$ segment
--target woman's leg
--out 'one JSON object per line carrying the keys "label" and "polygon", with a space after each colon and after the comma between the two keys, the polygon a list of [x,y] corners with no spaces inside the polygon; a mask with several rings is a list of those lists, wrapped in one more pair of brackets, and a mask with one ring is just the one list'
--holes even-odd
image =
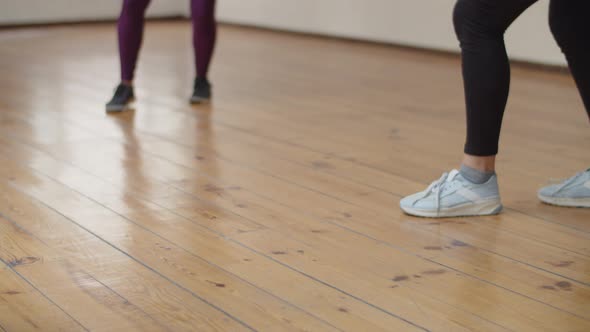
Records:
{"label": "woman's leg", "polygon": [[447,217],[497,214],[502,209],[497,180],[494,170],[502,119],[508,96],[510,80],[510,69],[503,36],[506,30],[514,20],[537,0],[458,0],[455,7],[453,21],[462,51],[462,66],[467,114],[467,134],[463,164],[460,171],[452,170],[430,185],[426,190],[404,198],[400,202],[400,206],[405,213],[427,217]]}
{"label": "woman's leg", "polygon": [[118,32],[119,48],[121,71],[121,81],[131,86],[139,52],[141,46],[144,27],[144,22],[145,12],[151,0],[124,0],[122,10],[118,22]]}
{"label": "woman's leg", "polygon": [[479,156],[492,156],[497,154],[500,133],[503,115],[509,93],[510,77],[510,68],[504,42],[504,33],[511,23],[537,0],[458,0],[454,12],[454,27],[461,46],[462,64],[467,115],[467,134],[464,153],[473,157],[467,159],[476,165],[473,161]]}
{"label": "woman's leg", "polygon": [[[552,0],[550,4],[550,14],[549,19],[551,30],[558,44],[565,55],[571,72],[577,85],[590,121],[590,2],[586,0],[578,0],[560,1]],[[552,185],[542,188],[538,193],[539,199],[546,203],[562,206],[590,208],[590,168],[576,175],[557,185]]]}
{"label": "woman's leg", "polygon": [[216,40],[216,33],[217,25],[215,19],[215,0],[191,0],[191,11],[193,26],[193,42],[195,58],[195,62],[197,77],[200,78],[206,79],[208,72],[214,49]]}
{"label": "woman's leg", "polygon": [[552,0],[550,4],[550,14],[549,19],[551,30],[557,42],[565,56],[583,101],[587,113],[590,121],[590,1],[586,0],[578,0],[560,1]]}
{"label": "woman's leg", "polygon": [[142,40],[144,24],[144,17],[146,9],[149,4],[150,0],[124,0],[122,10],[118,22],[118,37],[121,72],[121,83],[118,85],[112,98],[106,105],[106,112],[119,112],[125,110],[134,98],[133,83],[134,73]]}

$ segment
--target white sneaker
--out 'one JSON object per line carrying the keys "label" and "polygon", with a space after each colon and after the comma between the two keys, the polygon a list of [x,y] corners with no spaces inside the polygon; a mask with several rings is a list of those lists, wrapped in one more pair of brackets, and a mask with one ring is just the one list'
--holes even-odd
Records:
{"label": "white sneaker", "polygon": [[572,207],[583,207],[590,208],[590,169],[579,173],[559,184],[547,186],[538,191],[538,198],[543,202],[554,205]]}
{"label": "white sneaker", "polygon": [[437,218],[444,217],[471,216],[489,215],[498,214],[502,209],[497,181],[497,176],[493,175],[486,183],[480,184],[475,184],[465,179],[457,170],[453,170],[449,173],[444,173],[440,179],[434,182],[424,191],[403,198],[400,202],[400,207],[405,213],[416,216]]}

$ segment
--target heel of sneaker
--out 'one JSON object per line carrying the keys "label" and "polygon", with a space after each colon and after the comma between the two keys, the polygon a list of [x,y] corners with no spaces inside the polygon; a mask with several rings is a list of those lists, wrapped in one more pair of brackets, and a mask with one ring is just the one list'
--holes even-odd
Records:
{"label": "heel of sneaker", "polygon": [[457,207],[450,209],[440,211],[440,217],[451,217],[474,216],[478,216],[497,215],[503,210],[503,206],[499,200],[495,199],[473,204],[469,204]]}

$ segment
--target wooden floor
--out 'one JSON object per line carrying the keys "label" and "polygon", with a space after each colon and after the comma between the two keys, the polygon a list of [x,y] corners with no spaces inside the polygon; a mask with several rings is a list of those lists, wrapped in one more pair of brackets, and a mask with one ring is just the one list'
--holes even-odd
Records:
{"label": "wooden floor", "polygon": [[590,166],[590,136],[582,105],[569,75],[513,67],[512,93],[505,121],[498,167],[505,210],[500,216],[440,220],[412,218],[401,213],[397,203],[403,195],[422,189],[444,171],[458,166],[465,131],[459,58],[390,47],[222,26],[211,76],[215,95],[212,105],[188,106],[193,70],[188,22],[149,23],[138,72],[136,109],[117,115],[105,115],[104,105],[117,81],[119,71],[114,24],[0,30],[0,331],[294,331],[590,331],[590,210],[549,207],[536,201],[536,190],[550,179],[567,177]]}

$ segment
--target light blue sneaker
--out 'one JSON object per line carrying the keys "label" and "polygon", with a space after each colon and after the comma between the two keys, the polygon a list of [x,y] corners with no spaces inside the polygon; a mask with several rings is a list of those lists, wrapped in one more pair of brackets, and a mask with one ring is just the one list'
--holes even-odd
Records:
{"label": "light blue sneaker", "polygon": [[590,208],[590,169],[579,173],[559,184],[552,185],[542,188],[538,193],[538,198],[543,202],[554,205],[572,207],[583,207]]}
{"label": "light blue sneaker", "polygon": [[405,213],[416,216],[437,218],[444,217],[473,216],[489,215],[498,214],[502,209],[497,180],[497,176],[493,175],[486,183],[480,184],[475,184],[465,179],[457,170],[453,170],[449,173],[444,173],[440,179],[434,182],[424,191],[403,198],[400,202],[400,207]]}

